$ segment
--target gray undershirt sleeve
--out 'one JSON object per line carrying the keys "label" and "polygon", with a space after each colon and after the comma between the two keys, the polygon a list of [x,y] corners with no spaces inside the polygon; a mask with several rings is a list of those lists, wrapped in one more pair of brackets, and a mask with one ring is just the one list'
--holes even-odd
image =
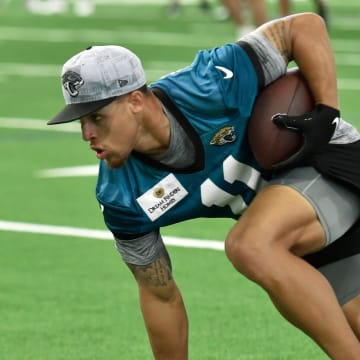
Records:
{"label": "gray undershirt sleeve", "polygon": [[247,42],[255,52],[262,67],[264,75],[265,85],[267,85],[286,73],[287,69],[287,64],[282,56],[276,48],[272,44],[266,36],[259,32],[252,32],[242,37],[241,40]]}

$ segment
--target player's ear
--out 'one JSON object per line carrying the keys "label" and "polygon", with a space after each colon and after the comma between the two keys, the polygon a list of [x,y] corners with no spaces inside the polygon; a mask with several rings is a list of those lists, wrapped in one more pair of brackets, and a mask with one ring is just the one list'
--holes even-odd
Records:
{"label": "player's ear", "polygon": [[142,110],[144,106],[144,94],[140,91],[136,90],[128,94],[127,99],[128,103],[132,109],[133,111],[138,112]]}

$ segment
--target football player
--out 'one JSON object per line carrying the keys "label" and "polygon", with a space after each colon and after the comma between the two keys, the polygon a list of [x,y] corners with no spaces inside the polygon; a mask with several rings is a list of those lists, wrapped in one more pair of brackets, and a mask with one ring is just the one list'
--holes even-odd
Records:
{"label": "football player", "polygon": [[[82,136],[101,162],[96,192],[106,225],[114,235],[118,251],[133,273],[139,288],[140,304],[155,359],[188,359],[188,321],[182,297],[171,270],[171,262],[160,233],[161,227],[188,219],[200,217],[230,217],[237,220],[225,239],[226,254],[236,270],[261,286],[269,295],[277,309],[286,319],[309,335],[332,359],[359,359],[360,256],[356,247],[360,209],[359,186],[359,132],[340,117],[334,58],[323,18],[315,14],[305,13],[282,18],[265,24],[236,42],[212,49],[199,51],[193,63],[147,86],[145,74],[139,58],[128,49],[118,46],[94,46],[78,53],[64,64],[62,74],[62,88],[66,106],[48,124],[58,124],[80,119]],[[287,64],[292,60],[296,62],[309,85],[316,103],[313,111],[300,117],[277,116],[273,119],[278,126],[292,126],[303,132],[305,143],[292,159],[274,166],[274,170],[264,170],[257,162],[249,146],[246,129],[258,91],[287,72]]]}

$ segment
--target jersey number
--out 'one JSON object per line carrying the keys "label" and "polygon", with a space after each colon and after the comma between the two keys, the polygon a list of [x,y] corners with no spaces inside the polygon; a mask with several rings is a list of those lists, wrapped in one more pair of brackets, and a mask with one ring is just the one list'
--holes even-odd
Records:
{"label": "jersey number", "polygon": [[[209,179],[206,179],[201,186],[201,200],[203,205],[208,207],[215,206],[223,207],[227,205],[230,207],[233,214],[238,215],[242,213],[247,207],[242,195],[233,195],[227,192],[222,189]],[[224,180],[232,185],[235,181],[239,181],[247,185],[251,190],[256,191],[265,185],[266,182],[258,171],[250,166],[240,162],[230,155],[223,163],[223,168]]]}

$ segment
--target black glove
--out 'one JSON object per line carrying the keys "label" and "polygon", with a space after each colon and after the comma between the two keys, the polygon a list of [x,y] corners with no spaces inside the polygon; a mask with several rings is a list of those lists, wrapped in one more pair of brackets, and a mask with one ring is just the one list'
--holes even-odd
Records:
{"label": "black glove", "polygon": [[288,158],[278,163],[274,164],[272,168],[275,170],[283,169],[289,167],[302,166],[311,164],[311,156],[322,150],[330,140],[335,130],[340,119],[340,112],[336,109],[319,103],[312,111],[299,116],[289,116],[286,114],[277,114],[272,117],[273,123],[279,126],[299,131],[302,133],[303,139],[303,143],[299,150]]}

